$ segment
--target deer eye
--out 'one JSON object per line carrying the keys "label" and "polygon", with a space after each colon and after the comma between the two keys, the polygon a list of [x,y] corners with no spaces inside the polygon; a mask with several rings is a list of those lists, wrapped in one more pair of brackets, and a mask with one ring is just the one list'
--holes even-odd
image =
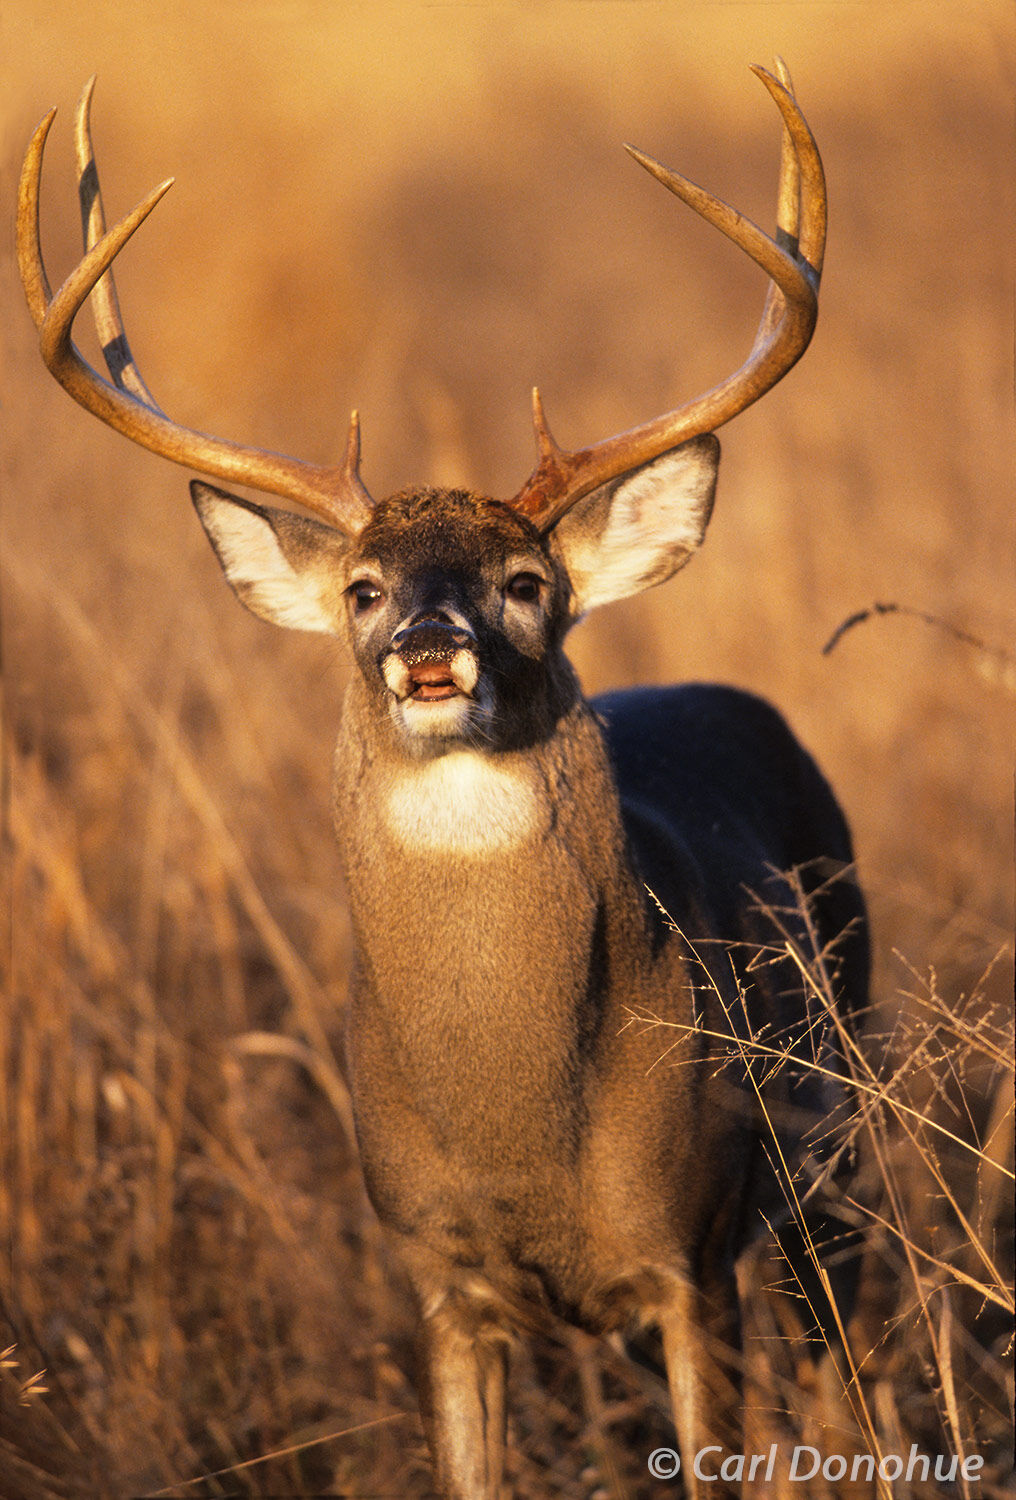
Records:
{"label": "deer eye", "polygon": [[352,600],[354,608],[356,614],[361,614],[369,610],[381,602],[384,597],[382,589],[370,580],[356,580],[346,590],[347,596]]}
{"label": "deer eye", "polygon": [[507,597],[519,603],[534,604],[539,602],[544,581],[536,574],[529,572],[519,572],[510,578],[505,588],[505,593]]}

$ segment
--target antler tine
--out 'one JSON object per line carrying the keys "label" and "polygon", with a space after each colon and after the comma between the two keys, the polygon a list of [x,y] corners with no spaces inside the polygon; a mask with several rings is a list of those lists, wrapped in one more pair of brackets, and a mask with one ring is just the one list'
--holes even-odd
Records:
{"label": "antler tine", "polygon": [[[172,178],[160,185],[108,232],[103,232],[103,216],[89,129],[90,83],[79,105],[76,133],[86,253],[55,294],[51,291],[41,252],[38,211],[44,148],[55,110],[38,127],[27,150],[19,187],[17,240],[19,265],[28,304],[40,333],[40,350],[50,372],[77,402],[109,425],[153,452],[209,476],[251,487],[297,503],[344,532],[357,535],[370,517],[373,503],[360,478],[358,424],[355,417],[344,463],[334,466],[318,466],[266,450],[248,447],[182,427],[164,415],[151,397],[130,354],[109,269],[118,254],[172,184]],[[77,311],[105,277],[93,303],[100,340],[114,384],[110,384],[83,358],[70,337]]]}
{"label": "antler tine", "polygon": [[35,131],[28,147],[19,184],[16,232],[16,248],[22,282],[29,309],[37,328],[41,327],[52,299],[52,292],[42,257],[39,222],[39,194],[42,161],[46,140],[57,112],[55,107],[49,111]]}
{"label": "antler tine", "polygon": [[[153,411],[162,413],[140,374],[126,336],[113,272],[111,268],[100,277],[93,290],[90,299],[96,330],[110,377],[116,386],[128,392]],[[94,73],[84,87],[75,114],[74,139],[84,252],[88,253],[106,234],[106,224],[100,183],[91,135],[90,113],[96,78]]]}
{"label": "antler tine", "polygon": [[[800,165],[793,139],[785,122],[781,134],[781,154],[777,212],[777,240],[792,253],[796,250],[799,231],[800,211]],[[784,59],[778,55],[775,59],[776,75],[789,96],[795,97],[791,75]]]}
{"label": "antler tine", "polygon": [[546,429],[541,407],[537,430],[541,450],[538,465],[511,504],[545,530],[581,498],[600,485],[733,418],[774,386],[802,355],[811,338],[817,316],[817,295],[824,249],[826,213],[824,176],[817,147],[794,97],[786,65],[777,60],[780,79],[760,67],[753,68],[779,107],[784,125],[775,241],[732,207],[628,145],[625,149],[652,175],[747,253],[771,277],[761,323],[747,361],[731,376],[700,397],[644,425],[583,450],[569,452],[543,442]]}
{"label": "antler tine", "polygon": [[[813,136],[794,94],[789,72],[781,59],[777,59],[779,79],[757,64],[750,69],[767,89],[783,115],[784,134],[781,158],[781,177],[778,225],[778,235],[786,232],[794,242],[788,249],[813,272],[816,284],[823,268],[827,221],[826,183],[820,155]],[[783,222],[784,210],[788,215],[788,223]]]}
{"label": "antler tine", "polygon": [[541,460],[554,461],[563,451],[554,438],[547,424],[540,393],[538,387],[534,386],[532,392],[532,414],[534,431]]}
{"label": "antler tine", "polygon": [[[781,147],[777,207],[776,242],[792,255],[797,254],[800,216],[800,166],[792,137],[784,121],[781,127]],[[770,281],[762,316],[756,336],[756,344],[767,339],[777,325],[784,310],[783,296],[774,282]],[[778,56],[774,59],[776,71],[782,86],[793,95],[793,86],[789,70],[783,58]]]}

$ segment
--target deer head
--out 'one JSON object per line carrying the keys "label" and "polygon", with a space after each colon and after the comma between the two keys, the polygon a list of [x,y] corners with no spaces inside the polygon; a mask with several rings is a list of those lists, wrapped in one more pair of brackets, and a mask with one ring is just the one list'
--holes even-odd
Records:
{"label": "deer head", "polygon": [[[780,110],[784,126],[775,239],[703,190],[629,146],[635,160],[745,251],[771,278],[762,318],[750,355],[742,367],[706,394],[628,432],[572,453],[560,447],[549,431],[537,390],[532,394],[539,462],[516,495],[506,502],[421,491],[375,504],[361,481],[359,419],[353,412],[344,462],[334,467],[319,466],[183,428],[159,410],[135,364],[123,325],[111,271],[113,260],[172,184],[165,181],[107,233],[88,122],[94,79],[85,87],[76,116],[75,139],[85,245],[84,258],[54,295],[50,289],[39,242],[38,209],[44,145],[56,111],[42,121],[27,152],[19,189],[18,256],[26,297],[39,331],[42,356],[56,379],[85,408],[144,447],[213,478],[240,483],[300,504],[325,524],[321,526],[241,502],[230,517],[226,498],[203,487],[194,496],[224,567],[244,602],[273,621],[306,629],[342,630],[341,616],[351,611],[354,643],[360,652],[381,620],[403,629],[389,574],[383,580],[370,569],[387,569],[388,542],[421,507],[454,509],[456,534],[477,525],[504,566],[513,565],[520,581],[495,577],[509,628],[524,637],[538,615],[552,633],[580,612],[668,578],[699,543],[709,514],[718,449],[710,434],[774,386],[802,355],[814,329],[825,237],[825,189],[820,157],[782,63],[779,76],[753,68]],[[85,362],[71,338],[73,319],[89,294],[110,380]],[[250,557],[240,564],[241,537],[249,538]]]}
{"label": "deer head", "polygon": [[275,624],[345,636],[380,712],[388,712],[403,744],[419,749],[457,741],[499,749],[532,741],[538,726],[553,722],[574,697],[574,682],[562,663],[549,673],[568,626],[585,611],[662,581],[683,565],[702,539],[712,504],[719,446],[711,434],[692,439],[623,479],[609,480],[542,529],[518,508],[462,491],[425,489],[403,492],[375,505],[362,529],[350,534],[283,511],[255,506],[195,480],[191,493],[227,577],[246,607]]}

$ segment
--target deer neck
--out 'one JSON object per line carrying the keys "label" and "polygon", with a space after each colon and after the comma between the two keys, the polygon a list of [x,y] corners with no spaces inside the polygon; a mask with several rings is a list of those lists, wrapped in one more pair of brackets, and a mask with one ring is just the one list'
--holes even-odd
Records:
{"label": "deer neck", "polygon": [[555,1101],[553,1116],[566,1131],[559,1101],[581,1095],[575,1085],[613,1006],[612,993],[631,994],[643,917],[640,893],[627,861],[617,795],[600,732],[589,708],[579,699],[565,713],[553,733],[530,748],[497,754],[461,748],[420,760],[395,753],[352,689],[336,756],[335,809],[338,834],[347,872],[361,976],[353,995],[354,1029],[379,1037],[411,1078],[414,1100],[436,1114],[470,1111],[483,1099],[485,1127],[494,1124],[492,1110],[519,1125],[519,1095],[524,1094],[528,1119],[542,1096]]}

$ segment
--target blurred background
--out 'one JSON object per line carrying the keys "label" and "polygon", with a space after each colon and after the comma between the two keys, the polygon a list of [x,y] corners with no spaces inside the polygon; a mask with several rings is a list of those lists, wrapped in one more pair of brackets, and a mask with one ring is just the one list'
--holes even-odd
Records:
{"label": "blurred background", "polygon": [[[0,23],[2,47],[2,570],[8,1006],[4,1295],[14,1343],[59,1376],[45,1418],[102,1461],[126,1494],[248,1458],[342,1413],[353,1424],[413,1404],[397,1342],[404,1310],[387,1277],[337,1116],[345,1110],[338,1050],[349,936],[329,822],[329,763],[346,667],[331,642],[272,630],[236,606],[190,508],[184,472],[134,447],[77,408],[43,369],[12,261],[13,204],[21,154],[42,113],[58,104],[43,182],[42,239],[54,286],[80,254],[70,130],[80,86],[97,71],[93,132],[110,222],[171,173],[177,183],[117,263],[120,296],[134,353],[156,400],[180,423],[320,462],[340,455],[352,406],[362,412],[365,482],[375,496],[412,482],[459,483],[511,495],[533,463],[528,391],[538,382],[557,438],[575,448],[644,420],[723,379],[747,354],[765,293],[761,273],[625,157],[627,139],[772,228],[779,139],[776,111],[747,65],[784,55],[825,159],[831,228],[818,331],[802,365],[726,431],[717,505],[704,552],[674,582],[581,625],[571,648],[586,689],[696,678],[736,682],[775,701],[817,756],[847,809],[875,922],[877,1024],[888,1031],[916,993],[996,1014],[1011,997],[1013,640],[1013,9],[1002,0],[877,3],[300,3],[159,7],[7,0]],[[357,1474],[391,1474],[406,1460],[405,1422],[360,1442]],[[880,601],[911,611],[870,618],[822,652],[839,623]],[[85,315],[78,342],[97,357]]]}

